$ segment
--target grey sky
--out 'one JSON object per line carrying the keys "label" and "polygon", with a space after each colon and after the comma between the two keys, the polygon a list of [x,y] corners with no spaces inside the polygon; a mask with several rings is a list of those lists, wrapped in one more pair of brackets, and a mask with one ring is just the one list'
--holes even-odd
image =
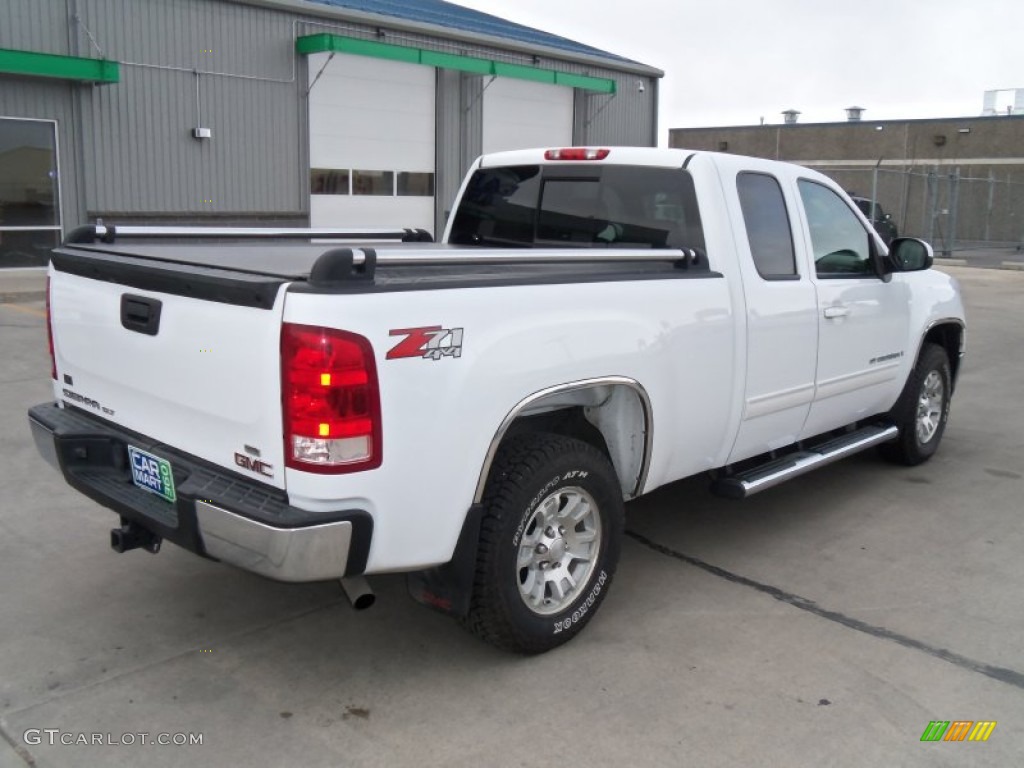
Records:
{"label": "grey sky", "polygon": [[665,70],[660,100],[660,143],[664,146],[669,127],[757,124],[762,116],[769,123],[781,122],[782,109],[800,109],[802,123],[845,120],[844,106],[866,107],[865,120],[979,115],[985,89],[1024,87],[1024,2],[1013,0],[755,0],[708,2],[649,0],[518,0],[514,3],[495,0],[455,0],[460,4],[576,40]]}

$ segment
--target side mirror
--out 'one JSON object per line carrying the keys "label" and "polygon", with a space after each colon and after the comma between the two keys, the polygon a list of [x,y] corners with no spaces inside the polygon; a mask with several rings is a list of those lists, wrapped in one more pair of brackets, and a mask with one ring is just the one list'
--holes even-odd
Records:
{"label": "side mirror", "polygon": [[933,248],[927,243],[917,238],[896,238],[890,245],[889,259],[895,271],[908,272],[925,270],[932,267],[934,258]]}

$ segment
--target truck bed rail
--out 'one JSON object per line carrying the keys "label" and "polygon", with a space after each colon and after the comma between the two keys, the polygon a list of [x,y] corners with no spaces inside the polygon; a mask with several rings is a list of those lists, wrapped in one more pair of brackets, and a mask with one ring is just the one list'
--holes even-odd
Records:
{"label": "truck bed rail", "polygon": [[124,238],[208,239],[247,239],[260,238],[312,240],[323,239],[368,240],[376,241],[393,240],[404,242],[433,242],[432,236],[425,229],[401,228],[364,228],[358,229],[324,228],[219,227],[205,227],[106,225],[101,223],[81,226],[72,231],[64,242],[68,244],[87,244],[99,242],[110,244]]}

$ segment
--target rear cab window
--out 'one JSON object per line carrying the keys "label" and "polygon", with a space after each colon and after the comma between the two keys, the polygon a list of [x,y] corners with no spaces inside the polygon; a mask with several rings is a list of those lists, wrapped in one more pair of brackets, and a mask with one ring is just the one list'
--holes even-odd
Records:
{"label": "rear cab window", "polygon": [[758,274],[765,280],[798,280],[793,239],[789,216],[780,183],[773,175],[757,172],[741,172],[737,177],[737,190],[751,253]]}
{"label": "rear cab window", "polygon": [[704,237],[692,177],[683,169],[608,165],[554,164],[477,169],[469,181],[454,220],[449,240],[452,244],[494,246],[661,248],[704,250]]}

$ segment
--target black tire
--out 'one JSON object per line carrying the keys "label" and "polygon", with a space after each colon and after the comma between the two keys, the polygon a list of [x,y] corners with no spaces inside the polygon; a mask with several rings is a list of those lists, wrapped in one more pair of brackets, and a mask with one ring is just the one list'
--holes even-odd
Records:
{"label": "black tire", "polygon": [[[541,653],[561,645],[575,636],[592,617],[607,593],[619,557],[624,527],[624,508],[619,481],[606,456],[585,442],[552,434],[541,433],[518,436],[507,440],[497,452],[485,493],[478,554],[470,610],[462,623],[481,639],[504,650],[525,653]],[[571,509],[583,512],[577,523],[554,517]],[[529,564],[522,565],[519,558],[530,557]],[[565,594],[556,594],[554,580]]]}
{"label": "black tire", "polygon": [[[900,431],[898,438],[879,447],[879,453],[889,461],[911,466],[926,462],[936,451],[943,435],[949,413],[951,394],[951,369],[946,351],[939,345],[928,343],[923,346],[917,363],[909,377],[902,393],[889,415]],[[933,375],[941,382],[941,404],[939,408],[937,425],[925,440],[919,432],[919,407],[929,388],[936,380]]]}

